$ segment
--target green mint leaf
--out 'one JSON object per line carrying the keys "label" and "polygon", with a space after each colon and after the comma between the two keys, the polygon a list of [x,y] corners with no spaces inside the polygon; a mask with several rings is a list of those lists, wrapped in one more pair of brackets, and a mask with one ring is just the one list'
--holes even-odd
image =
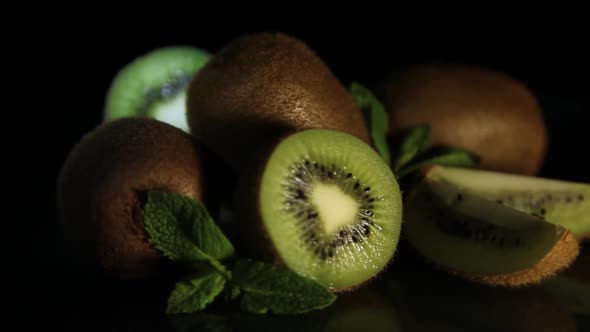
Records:
{"label": "green mint leaf", "polygon": [[371,137],[377,151],[385,161],[389,164],[391,160],[389,146],[387,142],[387,136],[389,128],[389,117],[384,106],[371,91],[371,90],[357,82],[352,82],[350,88],[350,92],[357,105],[363,112],[365,119],[365,121],[369,127]]}
{"label": "green mint leaf", "polygon": [[242,295],[240,306],[245,311],[255,313],[263,313],[270,312],[276,314],[299,314],[326,307],[333,303],[336,297],[333,293],[323,286],[312,280],[299,275],[289,270],[283,269],[270,264],[248,260],[239,260],[232,270],[233,282],[240,287]]}
{"label": "green mint leaf", "polygon": [[210,303],[222,292],[226,280],[222,275],[215,271],[208,271],[189,279],[181,281],[176,284],[175,288],[170,294],[166,311],[168,314],[191,313],[203,310]]}
{"label": "green mint leaf", "polygon": [[415,161],[402,168],[397,174],[400,178],[426,165],[439,165],[459,167],[475,167],[479,162],[480,158],[476,155],[464,149],[456,148],[436,147],[428,150],[422,155],[415,159]]}
{"label": "green mint leaf", "polygon": [[205,261],[222,273],[225,269],[219,261],[230,257],[235,253],[232,245],[215,223],[204,206],[199,202],[190,198],[175,194],[155,191],[150,191],[147,196],[147,200],[144,210],[144,223],[149,236],[149,241],[166,256],[172,260],[187,263],[201,262]]}
{"label": "green mint leaf", "polygon": [[415,158],[420,153],[427,149],[431,143],[431,131],[429,125],[421,125],[409,129],[399,133],[393,141],[400,142],[393,147],[393,172],[399,172],[401,168],[405,166]]}

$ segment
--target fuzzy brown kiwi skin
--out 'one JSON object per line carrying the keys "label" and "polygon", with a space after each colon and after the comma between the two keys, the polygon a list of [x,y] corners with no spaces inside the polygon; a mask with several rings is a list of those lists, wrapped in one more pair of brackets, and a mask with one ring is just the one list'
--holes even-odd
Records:
{"label": "fuzzy brown kiwi skin", "polygon": [[125,118],[102,124],[83,137],[73,148],[65,161],[58,177],[57,187],[58,207],[64,254],[85,268],[102,271],[109,275],[124,279],[146,277],[158,274],[164,265],[161,255],[148,241],[143,222],[143,207],[146,191],[159,190],[171,192],[201,200],[203,199],[203,163],[199,149],[189,135],[174,127],[156,120],[141,118]]}
{"label": "fuzzy brown kiwi skin", "polygon": [[411,68],[386,80],[379,89],[383,101],[390,114],[391,134],[410,127],[427,123],[431,125],[433,144],[460,147],[471,151],[481,157],[479,168],[528,175],[536,175],[542,166],[546,154],[547,144],[547,131],[540,106],[535,96],[523,83],[503,73],[487,68],[468,65],[431,63]]}
{"label": "fuzzy brown kiwi skin", "polygon": [[579,252],[579,243],[569,231],[566,231],[562,237],[548,254],[533,266],[522,270],[506,274],[490,275],[459,271],[447,270],[449,273],[474,282],[486,284],[491,286],[512,287],[522,287],[534,285],[538,285],[543,281],[563,271],[570,266],[578,256]]}
{"label": "fuzzy brown kiwi skin", "polygon": [[244,160],[248,160],[253,150],[273,142],[286,131],[319,128],[343,131],[370,143],[369,133],[360,110],[345,88],[321,59],[302,41],[280,33],[260,33],[241,37],[232,41],[209,61],[192,80],[187,90],[187,119],[191,130],[198,139],[208,145],[211,150],[216,151],[236,169],[242,169]]}

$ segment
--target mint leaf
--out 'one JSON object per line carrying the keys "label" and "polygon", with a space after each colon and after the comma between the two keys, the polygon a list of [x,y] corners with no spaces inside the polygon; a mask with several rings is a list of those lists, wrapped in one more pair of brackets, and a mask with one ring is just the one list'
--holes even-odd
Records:
{"label": "mint leaf", "polygon": [[214,300],[216,296],[220,294],[224,287],[225,283],[225,278],[216,271],[207,271],[188,280],[181,281],[176,284],[175,288],[170,294],[166,311],[168,314],[191,313],[205,309],[206,306]]}
{"label": "mint leaf", "polygon": [[329,306],[337,297],[326,288],[314,281],[299,275],[291,271],[268,264],[249,260],[239,260],[232,270],[233,282],[240,287],[242,293],[241,308],[245,311],[255,313],[262,313],[271,312],[275,314],[299,314]]}
{"label": "mint leaf", "polygon": [[431,133],[429,125],[421,125],[409,129],[399,134],[399,142],[394,148],[393,171],[397,173],[415,157],[421,152],[427,149],[431,143]]}
{"label": "mint leaf", "polygon": [[350,92],[357,105],[363,112],[365,119],[370,131],[371,137],[377,151],[388,164],[390,163],[390,153],[387,141],[387,135],[389,127],[389,117],[384,106],[370,90],[366,87],[356,82],[352,82],[350,88]]}
{"label": "mint leaf", "polygon": [[415,161],[405,166],[397,173],[398,177],[402,177],[426,165],[439,165],[459,167],[475,167],[479,162],[480,158],[476,155],[466,150],[458,148],[451,148],[437,147],[426,151],[423,155],[415,159]]}
{"label": "mint leaf", "polygon": [[222,273],[228,273],[219,261],[230,257],[235,253],[232,245],[215,223],[204,206],[199,202],[190,198],[175,194],[155,191],[150,191],[147,196],[147,202],[144,209],[144,224],[149,236],[149,241],[167,257],[175,261],[186,263],[207,262]]}

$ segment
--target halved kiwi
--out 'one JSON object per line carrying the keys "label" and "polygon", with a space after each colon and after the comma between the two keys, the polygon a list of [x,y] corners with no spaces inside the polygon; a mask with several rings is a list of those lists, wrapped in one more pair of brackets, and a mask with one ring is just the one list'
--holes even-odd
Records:
{"label": "halved kiwi", "polygon": [[543,219],[551,223],[562,226],[570,230],[572,234],[579,238],[590,235],[590,184],[519,175],[497,172],[466,168],[435,166],[428,170],[428,178],[453,184],[463,193],[470,193]]}
{"label": "halved kiwi", "polygon": [[168,123],[187,132],[189,128],[186,119],[186,88],[193,77],[210,58],[209,52],[201,49],[189,46],[176,46],[155,49],[135,59],[120,70],[113,80],[109,88],[104,113],[104,120],[108,121],[123,117],[149,117]]}
{"label": "halved kiwi", "polygon": [[367,281],[379,273],[392,258],[396,249],[400,232],[402,212],[401,194],[395,177],[385,162],[369,145],[351,135],[336,131],[320,129],[309,129],[292,134],[281,140],[263,162],[262,173],[251,192],[256,198],[256,203],[245,208],[256,209],[256,219],[261,225],[275,259],[297,273],[307,276],[336,291],[352,288]]}
{"label": "halved kiwi", "polygon": [[535,216],[501,205],[494,201],[484,199],[472,193],[463,191],[455,185],[427,175],[420,184],[415,187],[406,199],[405,210],[405,233],[409,241],[418,252],[435,264],[452,273],[471,280],[493,285],[514,286],[537,283],[569,265],[579,253],[579,245],[567,229],[544,221]]}
{"label": "halved kiwi", "polygon": [[63,236],[64,253],[75,262],[94,270],[99,270],[116,277],[129,278],[150,276],[161,273],[164,261],[159,252],[148,241],[143,222],[143,205],[146,192],[152,190],[168,191],[200,200],[204,199],[204,168],[203,155],[191,136],[177,128],[157,120],[142,118],[123,118],[102,124],[83,137],[72,149],[64,163],[59,175],[57,186],[58,209],[60,218],[60,229]]}

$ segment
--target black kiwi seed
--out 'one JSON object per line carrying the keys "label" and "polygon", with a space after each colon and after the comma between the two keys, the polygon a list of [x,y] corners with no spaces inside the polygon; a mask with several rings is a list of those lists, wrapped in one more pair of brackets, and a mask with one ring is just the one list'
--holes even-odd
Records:
{"label": "black kiwi seed", "polygon": [[460,194],[457,194],[457,199],[458,201],[462,201],[463,199],[463,198],[462,194],[458,193]]}
{"label": "black kiwi seed", "polygon": [[352,177],[352,173],[348,173],[346,177],[348,179]]}
{"label": "black kiwi seed", "polygon": [[497,203],[502,204],[503,204],[503,201],[501,200],[497,200]]}
{"label": "black kiwi seed", "polygon": [[566,202],[568,203],[572,201],[572,198],[570,196],[566,196],[565,199]]}
{"label": "black kiwi seed", "polygon": [[542,215],[545,215],[546,213],[546,211],[543,207],[540,211],[541,216]]}
{"label": "black kiwi seed", "polygon": [[357,190],[358,189],[360,185],[359,182],[356,182],[354,186],[354,189]]}
{"label": "black kiwi seed", "polygon": [[580,193],[577,197],[579,201],[583,201],[584,200],[584,196],[581,194]]}

